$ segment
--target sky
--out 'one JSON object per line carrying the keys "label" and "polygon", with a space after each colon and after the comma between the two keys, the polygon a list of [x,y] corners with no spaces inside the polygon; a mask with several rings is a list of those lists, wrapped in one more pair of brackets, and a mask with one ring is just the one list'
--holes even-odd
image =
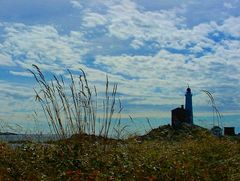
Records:
{"label": "sky", "polygon": [[[170,117],[170,110],[184,104],[184,96],[187,86],[192,87],[194,116],[211,116],[212,112],[208,97],[200,90],[209,90],[213,95],[219,110],[228,122],[228,116],[240,116],[240,0],[234,0],[150,0],[23,0],[0,0],[0,120],[30,127],[33,119],[32,115],[35,109],[41,114],[41,110],[34,98],[33,88],[37,85],[33,77],[26,69],[32,69],[32,63],[37,65],[46,73],[53,73],[67,77],[67,68],[77,73],[80,67],[85,71],[91,84],[96,86],[99,91],[103,90],[106,74],[112,83],[118,83],[118,95],[122,102],[124,109],[122,117],[130,116],[139,118],[150,117],[158,118]],[[240,127],[240,121],[230,123]],[[39,121],[43,121],[44,117],[40,116]]]}

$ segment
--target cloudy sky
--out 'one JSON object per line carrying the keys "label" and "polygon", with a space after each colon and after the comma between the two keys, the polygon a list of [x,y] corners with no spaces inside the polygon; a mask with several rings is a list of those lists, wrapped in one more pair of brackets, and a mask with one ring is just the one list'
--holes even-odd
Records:
{"label": "cloudy sky", "polygon": [[226,116],[240,114],[240,0],[234,0],[150,0],[24,0],[0,0],[0,119],[10,122],[16,122],[20,124],[32,119],[31,115],[33,111],[38,108],[33,96],[34,79],[26,70],[36,63],[45,72],[52,72],[57,74],[66,75],[66,68],[76,72],[80,68],[86,71],[90,81],[101,90],[106,74],[109,76],[110,81],[118,83],[119,87],[118,92],[125,110],[124,114],[139,117],[168,117],[170,110],[184,103],[184,93],[188,83],[192,89],[195,115],[211,115],[211,109],[208,103],[208,97],[200,90],[204,89],[213,93],[219,110]]}

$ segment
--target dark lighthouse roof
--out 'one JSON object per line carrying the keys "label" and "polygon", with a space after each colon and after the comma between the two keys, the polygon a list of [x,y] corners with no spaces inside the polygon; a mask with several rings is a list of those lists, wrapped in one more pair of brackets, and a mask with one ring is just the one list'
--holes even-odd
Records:
{"label": "dark lighthouse roof", "polygon": [[188,87],[186,90],[187,92],[191,92],[191,90],[189,86]]}

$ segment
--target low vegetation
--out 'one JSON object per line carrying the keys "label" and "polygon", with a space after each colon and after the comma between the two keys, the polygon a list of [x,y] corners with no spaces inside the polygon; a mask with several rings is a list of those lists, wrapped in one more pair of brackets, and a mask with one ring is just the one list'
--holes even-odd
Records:
{"label": "low vegetation", "polygon": [[191,137],[176,141],[172,140],[157,140],[152,135],[151,139],[143,140],[138,140],[139,137],[131,138],[123,141],[96,137],[97,136],[76,135],[69,139],[46,144],[28,143],[14,149],[5,143],[1,143],[0,162],[0,180],[173,180],[240,180],[240,144],[233,140],[215,137],[206,132],[202,132],[203,139]]}

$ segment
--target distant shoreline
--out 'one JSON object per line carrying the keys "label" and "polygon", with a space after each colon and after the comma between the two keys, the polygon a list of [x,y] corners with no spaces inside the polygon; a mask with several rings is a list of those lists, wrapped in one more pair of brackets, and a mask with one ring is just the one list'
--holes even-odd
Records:
{"label": "distant shoreline", "polygon": [[17,135],[19,134],[8,132],[2,132],[4,133],[0,132],[0,135]]}

